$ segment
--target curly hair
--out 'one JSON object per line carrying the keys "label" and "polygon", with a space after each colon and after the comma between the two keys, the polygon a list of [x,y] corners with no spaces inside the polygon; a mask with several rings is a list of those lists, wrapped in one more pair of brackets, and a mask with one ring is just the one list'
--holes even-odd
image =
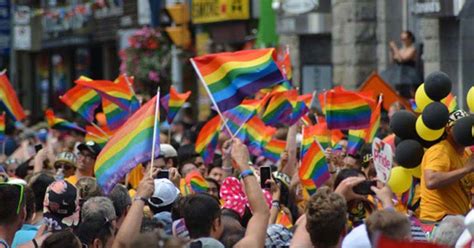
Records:
{"label": "curly hair", "polygon": [[307,221],[306,228],[310,236],[312,244],[317,247],[331,247],[337,245],[340,237],[345,230],[347,219],[346,213],[347,207],[345,199],[341,196],[333,192],[327,187],[321,187],[310,199],[307,206],[306,215]]}

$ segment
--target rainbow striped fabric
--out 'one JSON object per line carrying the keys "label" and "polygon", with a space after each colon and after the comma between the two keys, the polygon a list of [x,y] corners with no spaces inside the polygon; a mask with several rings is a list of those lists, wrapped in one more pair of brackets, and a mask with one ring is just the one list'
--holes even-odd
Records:
{"label": "rainbow striped fabric", "polygon": [[85,119],[91,123],[94,119],[94,113],[100,104],[101,100],[99,95],[93,90],[89,88],[80,85],[76,85],[65,93],[63,96],[60,96],[60,100],[67,105],[67,106],[80,115]]}
{"label": "rainbow striped fabric", "polygon": [[277,218],[275,222],[277,224],[279,224],[289,229],[293,227],[293,223],[291,221],[289,216],[284,211],[280,211],[277,216]]}
{"label": "rainbow striped fabric", "polygon": [[67,120],[60,118],[56,117],[52,109],[47,109],[45,113],[46,119],[49,127],[53,129],[62,130],[64,131],[73,130],[79,131],[84,133],[87,131],[75,123],[67,121]]}
{"label": "rainbow striped fabric", "polygon": [[187,91],[186,93],[179,94],[173,86],[172,87],[171,85],[169,94],[160,99],[160,102],[164,109],[166,110],[167,114],[167,119],[168,123],[172,123],[177,114],[180,109],[191,95],[191,91]]}
{"label": "rainbow striped fabric", "polygon": [[304,116],[309,112],[309,107],[311,103],[312,98],[312,94],[304,94],[306,95],[301,95],[297,97],[297,100],[295,105],[290,116],[282,121],[284,123],[290,126],[296,123],[297,122]]}
{"label": "rainbow striped fabric", "polygon": [[263,88],[267,88],[283,81],[284,77],[278,68],[272,57],[275,49],[271,48],[269,49],[251,50],[247,50],[235,52],[211,54],[191,59],[195,69],[199,75],[221,112],[223,112],[240,104],[244,98],[253,95]]}
{"label": "rainbow striped fabric", "polygon": [[365,143],[365,138],[367,134],[366,130],[360,129],[362,130],[349,130],[348,135],[347,154],[351,155],[355,155]]}
{"label": "rainbow striped fabric", "polygon": [[186,183],[186,185],[190,190],[191,188],[191,192],[198,193],[203,193],[208,192],[209,187],[207,182],[198,170],[195,170],[188,173],[185,179]]}
{"label": "rainbow striped fabric", "polygon": [[[311,144],[308,150],[302,159],[300,168],[298,173],[301,180],[305,181],[310,179],[314,184],[314,186],[319,187],[325,183],[330,177],[328,166],[326,159],[325,154],[320,145],[316,141]],[[312,191],[313,187],[310,183],[306,181],[307,185],[302,184],[305,188],[307,187],[308,191]]]}
{"label": "rainbow striped fabric", "polygon": [[[153,142],[156,144],[155,157],[158,157],[160,140],[159,129],[159,117],[155,124],[155,114],[156,102],[159,96],[155,96],[131,116],[115,134],[110,139],[97,157],[94,170],[97,181],[103,190],[107,195],[119,181],[129,172],[139,164],[151,160]],[[153,139],[153,131],[155,127],[158,129],[155,139]]]}
{"label": "rainbow striped fabric", "polygon": [[[226,124],[229,128],[232,133],[228,136],[243,134],[239,130],[242,125],[243,125],[255,115],[256,115],[258,108],[262,102],[261,100],[246,99],[239,105],[231,109],[224,112],[223,115],[227,120]],[[239,131],[239,133],[236,132]]]}
{"label": "rainbow striped fabric", "polygon": [[20,103],[18,99],[17,95],[10,82],[7,76],[5,71],[0,74],[0,102],[1,106],[6,112],[14,121],[18,121],[23,120],[26,116]]}
{"label": "rainbow striped fabric", "polygon": [[103,112],[106,118],[107,126],[112,130],[116,130],[122,126],[127,120],[131,115],[133,113],[127,112],[129,111],[124,110],[114,103],[103,97],[102,102],[102,106]]}
{"label": "rainbow striped fabric", "polygon": [[0,116],[0,142],[5,142],[5,131],[6,127],[5,116],[5,112],[3,112]]}
{"label": "rainbow striped fabric", "polygon": [[116,104],[121,108],[127,111],[132,112],[140,106],[135,105],[139,102],[134,100],[135,96],[131,83],[133,79],[124,75],[120,75],[117,79],[113,81],[105,80],[93,80],[89,78],[82,76],[75,81],[76,84],[91,88],[98,92],[101,96]]}
{"label": "rainbow striped fabric", "polygon": [[275,125],[279,124],[284,123],[290,119],[293,112],[293,108],[296,102],[298,95],[296,90],[288,90],[290,91],[279,92],[273,93],[273,95],[267,106],[267,107],[262,117],[263,122],[267,125]]}
{"label": "rainbow striped fabric", "polygon": [[311,126],[303,127],[303,136],[301,153],[301,157],[304,155],[314,141],[318,141],[321,146],[325,149],[331,147],[342,139],[344,135],[341,131],[336,129],[334,130],[329,130],[325,122],[321,122]]}
{"label": "rainbow striped fabric", "polygon": [[287,51],[286,49],[285,53],[281,59],[277,59],[276,62],[279,68],[282,72],[286,79],[291,80],[292,78],[292,68],[290,56],[288,49]]}
{"label": "rainbow striped fabric", "polygon": [[[99,145],[99,146],[104,147],[105,145],[112,135],[111,131],[103,127],[102,131],[98,130],[95,126],[89,125],[85,127],[86,133],[85,137],[85,141],[93,141]],[[105,134],[102,132],[103,130]]]}
{"label": "rainbow striped fabric", "polygon": [[244,129],[245,133],[245,142],[248,146],[249,150],[253,155],[257,156],[261,155],[263,151],[266,144],[271,141],[272,137],[277,131],[275,127],[266,126],[263,122],[258,116],[254,116],[253,118],[248,121],[245,125]]}
{"label": "rainbow striped fabric", "polygon": [[266,158],[275,163],[280,160],[280,157],[286,148],[286,141],[282,140],[273,139],[265,145],[262,155]]}
{"label": "rainbow striped fabric", "polygon": [[208,165],[212,163],[217,145],[219,134],[222,127],[222,121],[219,115],[217,115],[214,117],[204,125],[200,131],[195,143],[195,148],[196,152],[200,154],[204,161],[204,163]]}
{"label": "rainbow striped fabric", "polygon": [[377,105],[374,111],[371,116],[370,127],[365,131],[366,133],[364,138],[365,142],[370,143],[372,142],[375,137],[380,126],[381,116],[382,101],[380,100]]}
{"label": "rainbow striped fabric", "polygon": [[365,97],[355,92],[336,90],[330,90],[325,93],[325,101],[326,121],[329,129],[340,129],[344,130],[351,129],[363,129],[369,127],[371,116],[371,108]]}
{"label": "rainbow striped fabric", "polygon": [[456,96],[454,96],[451,92],[447,97],[441,100],[442,103],[445,104],[448,109],[449,113],[451,113],[459,109]]}

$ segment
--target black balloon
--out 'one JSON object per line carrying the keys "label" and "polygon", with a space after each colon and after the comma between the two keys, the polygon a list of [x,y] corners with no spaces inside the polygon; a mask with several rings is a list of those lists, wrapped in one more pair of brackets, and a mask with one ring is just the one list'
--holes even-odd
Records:
{"label": "black balloon", "polygon": [[443,104],[439,102],[433,102],[428,105],[425,108],[422,113],[421,117],[425,126],[431,129],[436,130],[440,129],[446,126],[447,123],[449,119],[449,111],[447,107]]}
{"label": "black balloon", "polygon": [[445,136],[444,135],[442,136],[438,139],[433,141],[427,141],[418,136],[417,137],[415,140],[416,140],[425,148],[429,148],[434,145],[445,139]]}
{"label": "black balloon", "polygon": [[416,121],[417,117],[411,112],[405,110],[401,110],[401,111],[396,112],[392,117],[390,121],[390,127],[393,132],[399,137],[402,139],[412,139],[416,138],[417,134],[416,133]]}
{"label": "black balloon", "polygon": [[426,94],[431,100],[435,101],[439,101],[449,95],[450,91],[451,93],[452,84],[451,80],[448,75],[443,72],[439,71],[431,73],[427,76],[424,83],[424,87]]}
{"label": "black balloon", "polygon": [[397,136],[395,136],[395,140],[394,143],[395,141],[395,146],[397,146],[401,141],[402,143],[403,139]]}
{"label": "black balloon", "polygon": [[416,140],[408,139],[409,140],[404,140],[397,145],[395,153],[395,159],[400,166],[407,168],[414,168],[418,166],[422,161],[424,153],[424,149],[422,145]]}
{"label": "black balloon", "polygon": [[463,146],[470,146],[474,145],[473,129],[474,123],[474,116],[470,116],[457,120],[452,129],[452,134],[455,141],[457,143]]}

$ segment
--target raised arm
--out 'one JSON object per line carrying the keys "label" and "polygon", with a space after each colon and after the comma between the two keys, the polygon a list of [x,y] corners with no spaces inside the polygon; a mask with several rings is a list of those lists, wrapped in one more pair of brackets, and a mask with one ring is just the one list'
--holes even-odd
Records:
{"label": "raised arm", "polygon": [[298,128],[298,124],[294,124],[293,126],[290,126],[288,132],[287,137],[287,141],[286,150],[288,153],[288,160],[285,166],[285,167],[282,168],[282,172],[288,175],[293,175],[296,170],[296,166],[297,160],[296,153],[297,149],[296,144],[296,137]]}

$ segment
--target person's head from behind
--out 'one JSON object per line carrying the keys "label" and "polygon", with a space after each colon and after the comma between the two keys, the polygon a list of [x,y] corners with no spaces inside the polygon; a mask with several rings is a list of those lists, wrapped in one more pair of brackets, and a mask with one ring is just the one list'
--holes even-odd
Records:
{"label": "person's head from behind", "polygon": [[117,228],[119,229],[122,223],[125,218],[132,203],[127,189],[124,185],[120,184],[117,184],[112,191],[108,197],[112,200],[115,211],[117,218]]}
{"label": "person's head from behind", "polygon": [[185,224],[191,238],[196,239],[202,237],[211,237],[217,239],[221,237],[223,230],[221,220],[221,212],[219,202],[213,197],[207,194],[201,193],[187,196],[185,202],[183,211],[184,215]]}
{"label": "person's head from behind", "polygon": [[80,199],[80,203],[81,205],[88,200],[93,197],[102,196],[103,194],[101,189],[97,183],[96,179],[93,177],[82,177],[77,181],[75,185],[78,191]]}
{"label": "person's head from behind", "polygon": [[189,172],[190,174],[190,172],[198,169],[196,165],[192,163],[185,163],[185,164],[179,167],[179,172],[183,179],[184,178],[186,177]]}
{"label": "person's head from behind", "polygon": [[346,214],[347,208],[345,199],[341,196],[333,192],[327,187],[322,187],[311,197],[308,203],[306,213],[307,222],[306,225],[306,230],[308,231],[312,244],[316,247],[336,247],[345,233],[347,219]]}
{"label": "person's head from behind", "polygon": [[83,205],[81,211],[81,222],[85,222],[89,220],[102,220],[106,219],[112,223],[115,228],[115,222],[117,217],[114,209],[113,202],[109,198],[101,196],[97,197],[93,197],[86,201]]}
{"label": "person's head from behind", "polygon": [[160,178],[162,179],[154,179],[154,191],[153,195],[149,198],[147,203],[154,215],[155,215],[161,212],[171,212],[174,202],[178,199],[180,192],[178,188],[168,179]]}
{"label": "person's head from behind", "polygon": [[452,216],[447,216],[442,220],[437,228],[433,232],[431,241],[437,244],[451,247],[455,247],[457,241],[463,232],[466,228],[464,221],[464,216],[458,215]]}
{"label": "person's head from behind", "polygon": [[114,227],[112,221],[106,218],[101,218],[97,216],[85,220],[84,219],[78,227],[76,232],[81,242],[89,247],[99,248],[107,247],[111,247],[114,239]]}
{"label": "person's head from behind", "polygon": [[222,215],[221,219],[222,219],[223,232],[221,236],[220,241],[226,247],[232,247],[245,236],[245,229],[240,223],[239,217],[237,213],[232,213],[231,210],[226,209],[222,211]]}
{"label": "person's head from behind", "polygon": [[400,36],[401,41],[407,46],[408,46],[414,43],[415,42],[415,38],[412,32],[407,30],[406,30],[402,32]]}
{"label": "person's head from behind", "polygon": [[33,176],[30,180],[29,185],[32,190],[33,190],[35,199],[35,206],[36,212],[41,212],[42,214],[43,208],[43,202],[46,192],[47,187],[52,183],[54,182],[54,177],[45,173],[40,173],[38,174]]}
{"label": "person's head from behind", "polygon": [[62,231],[54,232],[44,240],[41,246],[41,248],[61,248],[65,247],[76,248],[80,248],[82,247],[81,242],[70,230],[64,230]]}
{"label": "person's head from behind", "polygon": [[26,209],[26,213],[25,222],[29,224],[32,224],[32,220],[36,211],[35,204],[35,196],[33,191],[29,186],[25,186],[24,191],[25,203]]}
{"label": "person's head from behind", "polygon": [[5,228],[13,233],[20,228],[23,224],[27,215],[25,205],[25,197],[24,188],[26,187],[20,184],[16,184],[0,183],[0,226]]}
{"label": "person's head from behind", "polygon": [[43,206],[43,210],[44,220],[50,230],[57,231],[69,228],[74,228],[79,222],[79,213],[80,209],[79,200],[79,195],[75,186],[64,180],[58,180],[49,185],[46,191]]}
{"label": "person's head from behind", "polygon": [[400,213],[394,211],[388,210],[379,210],[372,213],[366,220],[366,226],[369,239],[373,244],[375,239],[380,235],[393,240],[407,240],[411,239],[411,225],[409,219],[404,215]]}

